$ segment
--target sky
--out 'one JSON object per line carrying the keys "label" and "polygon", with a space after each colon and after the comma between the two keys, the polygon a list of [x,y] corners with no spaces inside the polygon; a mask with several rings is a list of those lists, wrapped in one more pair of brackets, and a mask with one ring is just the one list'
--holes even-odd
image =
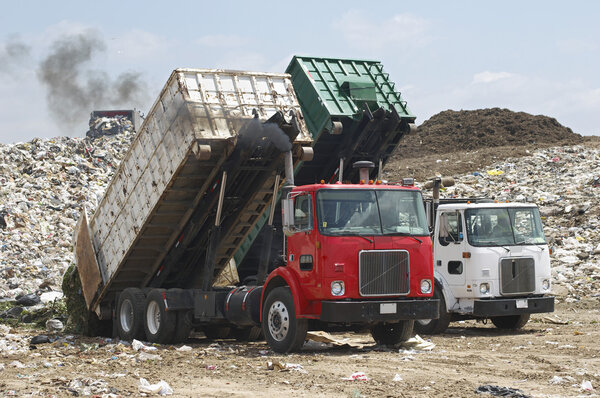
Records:
{"label": "sky", "polygon": [[562,124],[583,135],[600,135],[600,1],[554,1],[359,1],[347,0],[343,2],[306,0],[301,2],[265,1],[236,1],[208,2],[181,0],[171,3],[155,1],[24,1],[2,3],[0,18],[0,143],[27,142],[35,137],[84,136],[88,128],[90,112],[95,109],[139,109],[143,114],[148,111],[173,69],[184,67],[283,72],[293,55],[380,60],[420,123],[437,113],[448,109],[463,110],[497,107],[554,117]]}

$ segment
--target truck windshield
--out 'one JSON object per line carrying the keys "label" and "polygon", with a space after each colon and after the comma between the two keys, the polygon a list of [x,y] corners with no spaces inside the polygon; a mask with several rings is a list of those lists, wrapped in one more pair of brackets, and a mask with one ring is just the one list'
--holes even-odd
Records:
{"label": "truck windshield", "polygon": [[407,235],[424,236],[429,235],[421,193],[417,191],[402,190],[324,189],[317,192],[317,220],[319,232],[325,235]]}
{"label": "truck windshield", "polygon": [[519,208],[491,208],[469,209],[465,211],[466,226],[469,243],[474,246],[495,246],[518,245],[544,244],[546,243],[540,218],[538,207],[521,207]]}

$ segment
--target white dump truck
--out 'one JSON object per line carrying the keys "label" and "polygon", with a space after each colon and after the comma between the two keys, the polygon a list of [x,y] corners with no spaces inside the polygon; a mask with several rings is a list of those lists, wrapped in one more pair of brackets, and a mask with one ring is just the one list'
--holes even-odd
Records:
{"label": "white dump truck", "polygon": [[452,321],[468,319],[490,319],[495,326],[502,329],[518,329],[525,325],[532,313],[553,312],[555,299],[551,295],[550,251],[545,238],[538,208],[534,203],[501,203],[488,199],[439,199],[439,189],[441,182],[438,178],[433,184],[434,191],[433,198],[425,201],[426,210],[432,233],[435,282],[434,297],[440,300],[440,318],[433,320],[420,320],[415,323],[415,332],[423,334],[442,333]]}

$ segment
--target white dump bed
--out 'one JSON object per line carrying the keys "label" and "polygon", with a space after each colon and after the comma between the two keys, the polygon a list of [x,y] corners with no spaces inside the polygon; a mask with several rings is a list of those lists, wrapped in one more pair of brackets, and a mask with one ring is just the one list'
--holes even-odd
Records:
{"label": "white dump bed", "polygon": [[[179,69],[174,71],[144,121],[108,188],[95,213],[89,220],[89,235],[97,264],[80,264],[86,256],[81,256],[82,247],[76,248],[80,275],[96,267],[100,273],[92,284],[84,287],[88,306],[115,277],[117,271],[127,272],[127,277],[120,278],[123,285],[142,286],[159,264],[167,249],[176,239],[209,183],[230,154],[237,135],[244,124],[255,117],[264,122],[278,112],[296,115],[300,133],[294,142],[294,147],[304,144],[310,145],[311,139],[302,119],[299,105],[292,87],[289,75],[201,69]],[[81,279],[95,279],[88,274]],[[254,209],[260,213],[265,209]]]}

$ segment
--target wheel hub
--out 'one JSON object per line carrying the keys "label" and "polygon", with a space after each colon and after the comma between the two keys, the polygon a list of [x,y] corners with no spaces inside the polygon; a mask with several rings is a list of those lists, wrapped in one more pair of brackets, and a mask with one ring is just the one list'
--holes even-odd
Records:
{"label": "wheel hub", "polygon": [[133,307],[133,303],[129,300],[124,300],[121,305],[119,317],[120,317],[121,326],[124,332],[129,332],[132,330],[134,318]]}
{"label": "wheel hub", "polygon": [[151,301],[148,305],[147,310],[147,325],[148,329],[152,334],[156,334],[160,329],[161,317],[159,305],[155,301]]}
{"label": "wheel hub", "polygon": [[286,337],[289,330],[289,313],[284,303],[280,301],[275,301],[271,306],[268,313],[268,324],[270,335],[277,341],[282,341]]}

